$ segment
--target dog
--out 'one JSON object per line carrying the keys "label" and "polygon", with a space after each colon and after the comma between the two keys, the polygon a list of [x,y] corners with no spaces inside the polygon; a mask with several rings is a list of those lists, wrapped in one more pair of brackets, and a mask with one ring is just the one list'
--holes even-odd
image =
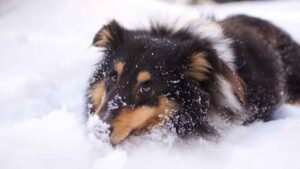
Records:
{"label": "dog", "polygon": [[181,138],[214,136],[219,135],[219,129],[220,123],[246,125],[258,120],[267,121],[272,119],[272,113],[283,104],[288,103],[295,104],[300,103],[300,47],[288,34],[268,21],[244,15],[235,15],[219,21],[212,18],[201,18],[182,23],[173,23],[173,24],[153,22],[149,29],[140,29],[130,30],[120,25],[117,21],[113,20],[99,30],[93,40],[93,45],[102,50],[103,58],[96,65],[96,69],[90,80],[86,95],[87,101],[88,116],[95,115],[110,126],[110,142],[115,145],[120,143],[133,134],[148,132],[153,127],[164,127],[175,133]]}

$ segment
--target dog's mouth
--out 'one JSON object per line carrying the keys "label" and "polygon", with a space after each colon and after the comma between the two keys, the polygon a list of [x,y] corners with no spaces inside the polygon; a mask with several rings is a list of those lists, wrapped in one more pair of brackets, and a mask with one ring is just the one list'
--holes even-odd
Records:
{"label": "dog's mouth", "polygon": [[138,125],[135,125],[135,123],[131,123],[129,122],[125,123],[121,123],[120,120],[115,119],[112,123],[108,123],[104,121],[97,116],[92,116],[89,118],[88,127],[89,129],[97,138],[106,142],[109,142],[114,146],[121,143],[128,138],[128,137],[133,136],[132,138],[137,137],[141,135],[149,129],[151,129],[146,124],[146,127]]}

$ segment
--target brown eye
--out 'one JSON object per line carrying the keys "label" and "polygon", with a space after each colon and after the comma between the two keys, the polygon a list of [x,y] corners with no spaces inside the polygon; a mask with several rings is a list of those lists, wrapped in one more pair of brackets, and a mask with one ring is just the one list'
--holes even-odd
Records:
{"label": "brown eye", "polygon": [[148,83],[146,83],[142,85],[139,90],[141,92],[139,93],[145,94],[149,94],[152,90],[152,88],[150,84]]}
{"label": "brown eye", "polygon": [[114,74],[110,76],[110,79],[112,83],[116,83],[118,79],[118,76],[115,74]]}

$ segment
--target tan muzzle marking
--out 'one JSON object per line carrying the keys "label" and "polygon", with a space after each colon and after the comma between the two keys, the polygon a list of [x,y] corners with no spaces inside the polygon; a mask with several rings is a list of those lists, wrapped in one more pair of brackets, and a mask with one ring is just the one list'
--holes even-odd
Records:
{"label": "tan muzzle marking", "polygon": [[170,101],[163,97],[160,97],[160,103],[158,107],[156,107],[142,106],[135,109],[125,108],[123,109],[118,117],[112,122],[113,131],[111,135],[111,143],[115,145],[116,144],[118,144],[128,137],[134,130],[145,131],[147,131],[149,128],[158,124],[164,120],[165,119],[159,116],[168,117],[176,110],[176,105],[174,102]]}

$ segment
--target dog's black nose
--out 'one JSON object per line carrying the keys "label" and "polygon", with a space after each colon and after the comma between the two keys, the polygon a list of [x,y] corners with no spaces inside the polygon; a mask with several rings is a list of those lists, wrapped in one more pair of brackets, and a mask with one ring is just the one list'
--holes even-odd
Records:
{"label": "dog's black nose", "polygon": [[123,96],[122,98],[119,94],[115,94],[117,95],[114,95],[109,99],[106,100],[98,113],[100,118],[100,119],[109,124],[112,122],[112,121],[122,109],[123,108],[127,105],[125,102]]}
{"label": "dog's black nose", "polygon": [[116,110],[111,110],[103,109],[105,110],[99,113],[99,118],[103,121],[108,124],[111,124],[112,121],[116,116],[119,110],[115,109]]}

